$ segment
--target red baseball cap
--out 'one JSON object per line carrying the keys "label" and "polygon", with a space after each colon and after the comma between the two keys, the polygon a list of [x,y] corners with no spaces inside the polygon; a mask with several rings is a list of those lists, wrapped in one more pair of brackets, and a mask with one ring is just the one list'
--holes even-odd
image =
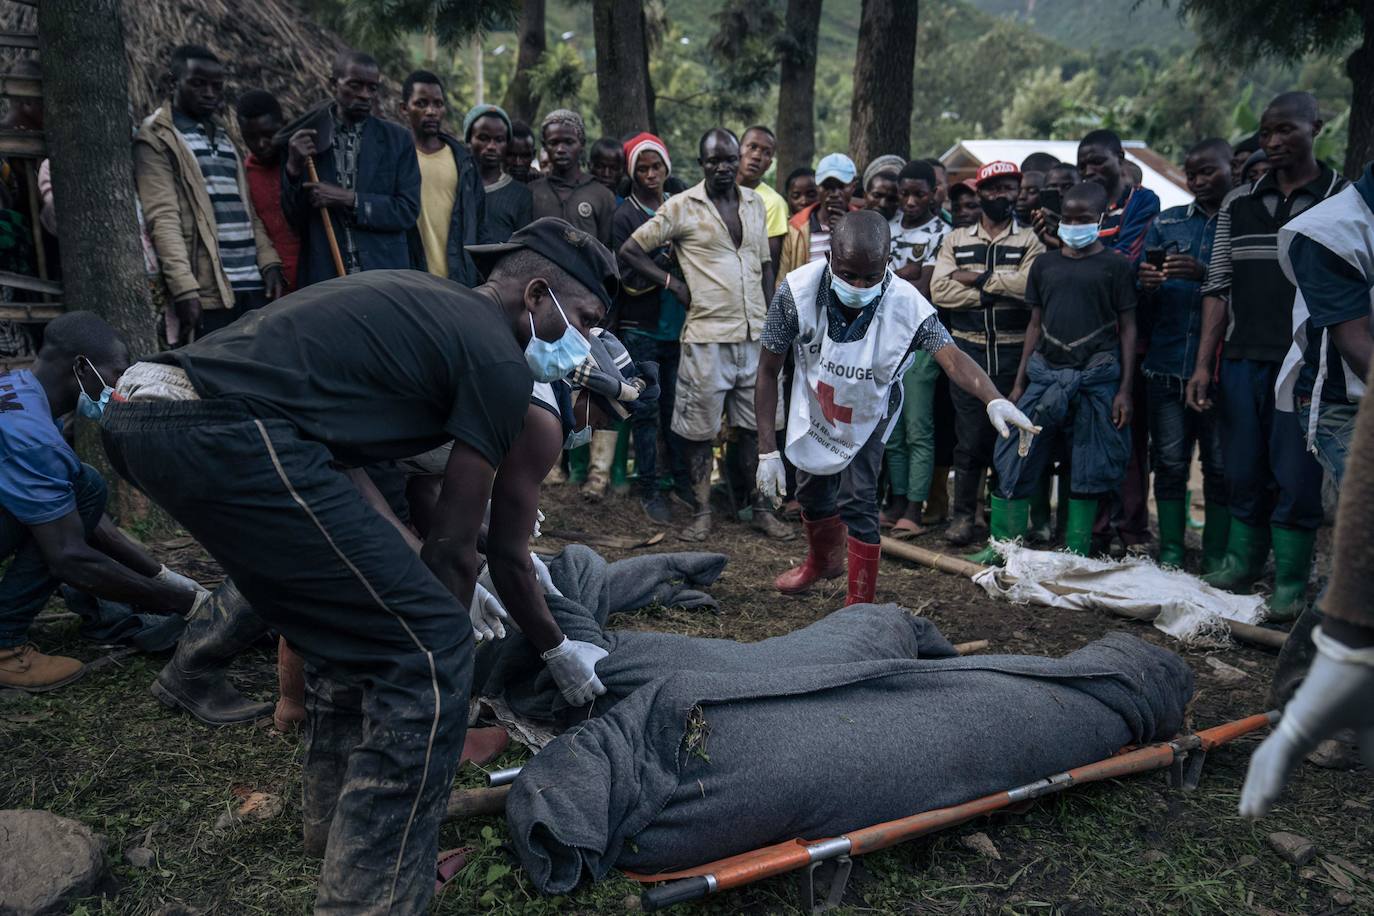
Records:
{"label": "red baseball cap", "polygon": [[1020,178],[1021,174],[1019,168],[1015,163],[1007,161],[993,161],[982,166],[977,172],[975,186],[981,186],[985,181],[1006,176]]}

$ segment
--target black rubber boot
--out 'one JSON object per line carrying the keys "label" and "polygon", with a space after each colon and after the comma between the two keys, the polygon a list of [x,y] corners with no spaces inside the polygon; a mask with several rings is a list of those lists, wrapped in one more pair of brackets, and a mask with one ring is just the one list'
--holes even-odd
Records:
{"label": "black rubber boot", "polygon": [[319,676],[307,666],[305,680],[305,708],[304,752],[302,778],[304,851],[308,857],[324,858],[337,802],[344,783],[350,754],[362,742],[363,720],[361,711],[362,691]]}
{"label": "black rubber boot", "polygon": [[1322,621],[1323,615],[1314,602],[1307,605],[1295,621],[1279,654],[1269,693],[1269,709],[1280,709],[1285,706],[1305,677],[1315,657],[1317,651],[1312,639],[1312,632]]}
{"label": "black rubber boot", "polygon": [[712,441],[690,442],[686,445],[689,473],[695,507],[691,523],[676,535],[681,540],[692,542],[701,542],[706,540],[711,530],[711,479],[713,468],[713,454]]}
{"label": "black rubber boot", "polygon": [[987,475],[985,469],[971,470],[955,469],[954,494],[951,509],[951,521],[945,533],[945,541],[953,546],[966,546],[973,543],[977,538],[975,519],[979,494]]}
{"label": "black rubber boot", "polygon": [[268,628],[230,579],[225,581],[188,619],[174,655],[150,687],[150,692],[166,706],[182,709],[207,725],[218,726],[248,722],[273,714],[274,704],[253,701],[244,697],[227,679],[227,670],[235,657],[268,632]]}

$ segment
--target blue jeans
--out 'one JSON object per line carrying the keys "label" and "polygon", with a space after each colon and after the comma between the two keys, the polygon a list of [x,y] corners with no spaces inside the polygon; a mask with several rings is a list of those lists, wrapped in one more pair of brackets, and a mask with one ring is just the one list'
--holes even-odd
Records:
{"label": "blue jeans", "polygon": [[[1313,444],[1316,451],[1316,458],[1338,489],[1342,482],[1350,444],[1354,434],[1356,417],[1359,409],[1359,404],[1321,403],[1318,408],[1318,423]],[[1310,421],[1311,400],[1299,401],[1298,417],[1301,428],[1305,435]]]}
{"label": "blue jeans", "polygon": [[1185,496],[1194,444],[1198,450],[1203,472],[1203,494],[1208,506],[1226,506],[1227,497],[1220,428],[1216,409],[1201,413],[1187,408],[1184,396],[1186,379],[1165,375],[1148,375],[1146,379],[1152,469],[1155,475],[1154,488],[1156,500],[1182,500]]}
{"label": "blue jeans", "polygon": [[1120,488],[1131,454],[1131,427],[1117,430],[1112,420],[1112,403],[1120,385],[1121,367],[1114,353],[1094,356],[1087,367],[1054,369],[1039,352],[1033,353],[1028,363],[1028,385],[1017,406],[1044,431],[1032,438],[1026,457],[1019,456],[1019,435],[996,439],[994,454],[998,495],[1005,499],[1024,499],[1032,496],[1062,444],[1067,443],[1070,456],[1070,492],[1076,497],[1099,497]]}
{"label": "blue jeans", "polygon": [[634,362],[650,361],[658,363],[660,393],[657,405],[649,405],[645,408],[634,407],[630,418],[634,449],[636,477],[641,497],[647,497],[655,491],[659,472],[657,459],[658,439],[661,431],[664,440],[670,471],[675,484],[686,485],[688,478],[681,437],[671,431],[670,425],[674,407],[681,348],[677,340],[660,340],[635,331],[625,331],[620,339]]}
{"label": "blue jeans", "polygon": [[[10,648],[25,644],[31,623],[42,610],[60,582],[51,572],[29,528],[8,512],[0,508],[0,558],[10,558],[10,564],[0,584],[0,648]],[[84,463],[74,483],[77,509],[88,537],[93,533],[105,511],[107,496],[106,484],[98,471]]]}
{"label": "blue jeans", "polygon": [[1296,413],[1276,411],[1274,388],[1279,366],[1277,362],[1246,360],[1222,360],[1218,393],[1228,504],[1234,518],[1255,528],[1271,524],[1303,530],[1317,530],[1323,519],[1320,494],[1322,468],[1307,451]]}

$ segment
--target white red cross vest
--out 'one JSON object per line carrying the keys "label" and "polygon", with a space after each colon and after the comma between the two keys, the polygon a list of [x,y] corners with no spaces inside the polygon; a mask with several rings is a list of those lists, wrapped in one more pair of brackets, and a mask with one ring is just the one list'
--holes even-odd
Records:
{"label": "white red cross vest", "polygon": [[[912,361],[909,352],[918,327],[935,312],[933,306],[908,282],[894,275],[877,305],[869,327],[860,339],[840,344],[828,337],[828,311],[819,305],[817,293],[827,261],[816,260],[789,273],[786,278],[798,313],[799,334],[794,343],[795,364],[784,451],[796,467],[813,475],[832,475],[846,467],[888,414],[888,401],[893,384],[899,382]],[[894,419],[901,413],[899,408],[892,413]]]}

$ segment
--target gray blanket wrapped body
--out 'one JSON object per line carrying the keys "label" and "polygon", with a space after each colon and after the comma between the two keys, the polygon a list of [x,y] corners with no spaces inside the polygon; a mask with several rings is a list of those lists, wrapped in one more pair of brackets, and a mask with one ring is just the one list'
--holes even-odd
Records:
{"label": "gray blanket wrapped body", "polygon": [[817,838],[967,800],[1110,756],[1125,745],[1169,738],[1180,729],[1193,675],[1177,655],[1115,632],[1060,660],[1012,655],[928,660],[906,658],[725,673],[685,671],[652,681],[601,715],[567,731],[526,765],[507,803],[507,816],[517,854],[537,887],[545,893],[567,893],[586,875],[597,880],[614,867],[649,873],[692,866],[794,837]]}
{"label": "gray blanket wrapped body", "polygon": [[[932,623],[895,606],[858,605],[838,611],[802,630],[754,643],[653,632],[605,630],[610,613],[642,607],[654,600],[676,604],[683,593],[672,591],[668,583],[683,579],[692,584],[706,584],[715,579],[726,558],[715,554],[658,554],[608,564],[591,549],[571,546],[548,564],[554,582],[564,596],[547,595],[550,610],[566,637],[602,647],[611,654],[597,664],[597,673],[607,691],[592,708],[599,715],[635,691],[670,672],[693,671],[732,675],[879,659],[945,658],[956,655],[953,648]],[[586,719],[586,710],[571,710],[533,647],[517,633],[481,651],[492,655],[479,666],[476,691],[479,696],[501,696],[515,713],[534,720]]]}

